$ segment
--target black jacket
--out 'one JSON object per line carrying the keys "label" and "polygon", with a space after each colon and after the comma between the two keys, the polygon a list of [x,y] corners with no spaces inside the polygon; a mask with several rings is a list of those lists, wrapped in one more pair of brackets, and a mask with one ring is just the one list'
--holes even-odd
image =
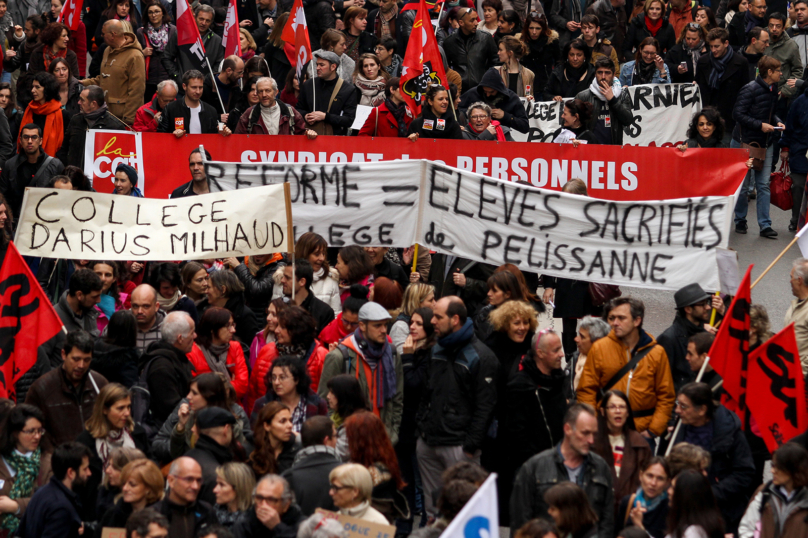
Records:
{"label": "black jacket", "polygon": [[[164,498],[150,507],[162,514],[168,519],[171,538],[195,538],[202,527],[209,525],[218,524],[218,520],[216,516],[213,508],[209,503],[198,500],[193,504],[184,506],[176,505],[169,500],[170,490],[167,490]],[[193,528],[188,528],[175,532],[172,528],[172,521],[175,515],[180,515],[185,514],[192,516],[194,524]]]}
{"label": "black jacket", "polygon": [[315,337],[319,336],[320,331],[335,319],[335,315],[333,309],[323,301],[317,298],[310,289],[307,298],[302,302],[300,306],[311,314],[314,319],[316,324],[315,329]]}
{"label": "black jacket", "polygon": [[[300,114],[304,116],[310,112],[317,111],[328,112],[324,121],[332,126],[335,135],[345,135],[355,120],[357,101],[355,87],[348,81],[344,81],[329,110],[329,102],[336,85],[338,77],[326,82],[318,76],[305,82],[301,87],[296,107]],[[314,102],[312,94],[316,83],[316,103]]]}
{"label": "black jacket", "polygon": [[634,51],[646,37],[655,37],[660,44],[660,49],[659,54],[664,58],[665,53],[673,47],[676,43],[677,38],[673,27],[665,17],[660,28],[655,36],[652,36],[646,25],[644,13],[640,13],[629,23],[626,38],[623,45],[623,54],[626,59],[634,59]]}
{"label": "black jacket", "polygon": [[[748,491],[754,479],[755,467],[750,448],[741,427],[740,420],[736,414],[728,410],[723,406],[717,406],[713,419],[713,434],[710,446],[705,448],[710,451],[711,461],[708,470],[708,477],[719,508],[724,518],[727,532],[735,532],[749,500]],[[673,444],[686,441],[690,427],[683,425]]]}
{"label": "black jacket", "polygon": [[[560,446],[557,445],[534,456],[523,464],[516,477],[510,503],[511,537],[525,523],[534,518],[550,518],[547,511],[548,505],[544,499],[545,492],[558,483],[569,481],[569,476],[560,452]],[[603,458],[591,451],[585,459],[581,486],[586,493],[590,503],[598,518],[598,536],[608,537],[613,535],[615,511],[614,495],[612,487],[612,471]]]}
{"label": "black jacket", "polygon": [[[416,420],[418,409],[426,387],[429,366],[431,362],[432,346],[427,346],[417,349],[413,354],[402,354],[401,358],[404,375],[404,404],[399,432],[399,441],[396,446],[397,450],[410,447],[414,454],[417,438],[417,424]],[[402,313],[398,317],[401,319]]]}
{"label": "black jacket", "polygon": [[544,288],[551,288],[555,290],[555,306],[553,313],[553,318],[581,318],[588,315],[600,315],[600,310],[592,304],[592,299],[589,290],[589,283],[584,281],[542,275],[542,284]]}
{"label": "black jacket", "polygon": [[221,105],[217,91],[218,87],[209,73],[205,77],[203,83],[203,94],[201,100],[208,104],[216,110],[219,115],[231,111],[234,105],[240,101],[242,92],[238,83],[231,85],[228,97],[224,102],[225,110],[221,110]]}
{"label": "black jacket", "polygon": [[310,42],[313,50],[319,49],[322,36],[326,30],[335,28],[337,19],[335,10],[333,0],[304,0],[304,10],[308,27]]}
{"label": "black jacket", "polygon": [[[299,459],[281,475],[289,482],[291,490],[295,493],[295,502],[299,505],[303,515],[307,517],[313,514],[317,508],[334,511],[335,507],[328,491],[330,486],[329,475],[331,471],[343,463],[332,452],[318,451],[314,452],[304,455],[299,454]],[[303,453],[315,447],[304,448]],[[326,450],[322,445],[316,448]]]}
{"label": "black jacket", "polygon": [[519,61],[525,68],[529,69],[534,73],[533,94],[538,99],[542,96],[551,74],[554,69],[561,52],[557,35],[550,38],[541,34],[540,39],[535,42],[527,42],[529,53]]}
{"label": "black jacket", "polygon": [[130,388],[137,382],[139,377],[140,351],[136,348],[118,346],[107,342],[102,338],[98,338],[94,344],[91,368],[105,377],[110,383],[115,382]]}
{"label": "black jacket", "polygon": [[745,85],[738,94],[733,111],[732,116],[736,123],[732,133],[733,140],[745,143],[757,142],[761,147],[767,147],[775,142],[777,138],[777,133],[763,133],[761,127],[763,123],[774,125],[782,121],[775,113],[779,92],[776,84],[770,87],[758,76],[755,80]]}
{"label": "black jacket", "polygon": [[299,525],[303,520],[303,514],[299,506],[293,503],[280,518],[280,523],[270,530],[260,522],[256,515],[254,507],[249,509],[241,519],[233,528],[233,534],[235,538],[296,538]]}
{"label": "black jacket", "polygon": [[[433,254],[430,269],[428,283],[434,287],[436,300],[442,297],[453,295],[459,296],[464,302],[470,317],[474,315],[486,299],[487,289],[487,280],[493,273],[496,267],[486,264],[466,259],[454,257],[452,261],[452,268],[446,272],[447,255],[441,254]],[[453,277],[454,273],[462,273],[466,278],[466,284],[462,289],[454,284]]]}
{"label": "black jacket", "polygon": [[224,464],[233,461],[233,455],[230,449],[221,445],[208,436],[201,433],[193,448],[184,455],[195,460],[199,463],[202,470],[202,484],[197,498],[211,504],[215,504],[216,497],[213,491],[216,486],[216,468]]}
{"label": "black jacket", "polygon": [[563,392],[565,381],[564,371],[560,369],[552,371],[549,376],[540,371],[531,352],[521,360],[522,368],[508,381],[504,395],[504,419],[500,423],[499,435],[503,436],[505,444],[512,447],[510,455],[514,469],[518,469],[523,463],[533,456],[556,445],[563,439],[563,418],[567,408],[567,402]]}
{"label": "black jacket", "polygon": [[[179,97],[164,108],[160,123],[157,132],[164,133],[172,133],[178,128],[175,122],[176,117],[182,119],[182,129],[189,133],[191,113],[183,97]],[[218,133],[218,124],[219,116],[214,108],[203,101],[200,101],[201,110],[199,116],[201,130],[201,134],[214,134]]]}
{"label": "black jacket", "polygon": [[[469,106],[478,101],[486,103],[493,109],[502,109],[505,117],[497,121],[502,125],[523,133],[529,133],[529,124],[525,108],[517,94],[505,86],[498,70],[490,69],[484,73],[480,82],[476,87],[470,89],[462,95],[459,110],[465,112]],[[487,97],[482,87],[492,88],[498,92],[494,97]]]}
{"label": "black jacket", "polygon": [[435,115],[431,107],[427,104],[422,107],[422,113],[410,123],[408,130],[408,134],[417,133],[421,138],[434,139],[448,139],[463,140],[462,130],[459,123],[455,120],[451,111],[449,109],[440,119]]}
{"label": "black jacket", "polygon": [[[429,446],[462,446],[464,452],[472,454],[480,448],[493,416],[496,403],[496,381],[499,365],[495,355],[474,336],[471,319],[467,319],[462,329],[442,339],[434,346],[426,386],[417,419],[419,434]],[[456,342],[447,349],[447,338]]]}
{"label": "black jacket", "polygon": [[40,154],[39,167],[33,179],[29,182],[20,181],[18,174],[19,167],[28,160],[24,153],[18,154],[7,160],[0,176],[0,189],[15,216],[19,217],[24,194],[25,187],[46,187],[53,176],[61,174],[65,167],[59,159],[47,155],[42,149]]}
{"label": "black jacket", "polygon": [[[613,97],[608,104],[611,115],[611,145],[622,145],[624,132],[624,128],[632,124],[634,120],[632,103],[628,92],[625,87],[619,97]],[[593,131],[599,114],[605,102],[594,96],[591,90],[587,88],[575,97],[593,104],[593,110],[592,117],[588,126],[588,130]]]}
{"label": "black jacket", "polygon": [[[672,83],[691,83],[695,81],[695,70],[696,66],[691,60],[691,56],[685,51],[683,43],[679,43],[670,48],[664,57],[667,70],[670,75],[670,79]],[[679,73],[678,66],[685,61],[687,70],[685,73]],[[705,55],[711,54],[709,49],[700,54]]]}
{"label": "black jacket", "polygon": [[285,262],[280,260],[260,267],[255,275],[252,274],[247,266],[243,263],[237,266],[234,271],[240,282],[244,285],[247,304],[257,316],[262,317],[266,314],[266,310],[271,300],[275,282],[274,284],[273,276],[277,270],[285,266]]}
{"label": "black jacket", "polygon": [[192,366],[185,353],[171,345],[162,341],[158,341],[150,345],[141,362],[143,369],[154,359],[149,368],[147,378],[148,387],[151,395],[150,404],[150,410],[158,426],[162,425],[180,401],[188,394],[192,375]]}
{"label": "black jacket", "polygon": [[560,47],[565,47],[568,42],[581,35],[580,31],[570,32],[565,25],[570,21],[579,22],[584,14],[580,3],[575,0],[552,0],[552,2],[543,2],[544,5],[549,8],[547,19],[551,27],[558,32],[560,40]]}
{"label": "black jacket", "polygon": [[686,359],[688,341],[690,337],[704,331],[703,326],[697,325],[688,320],[683,316],[677,313],[671,326],[666,329],[657,339],[657,343],[663,346],[668,357],[676,392],[685,384],[695,380],[695,375]]}
{"label": "black jacket", "polygon": [[409,284],[409,279],[403,268],[389,259],[385,257],[380,264],[375,266],[376,277],[385,277],[396,282],[401,286],[402,292],[406,289]]}
{"label": "black jacket", "polygon": [[50,537],[71,538],[78,538],[82,520],[79,514],[79,500],[77,494],[68,488],[53,475],[48,484],[36,491],[30,501],[19,525],[16,536],[23,538],[46,538]]}
{"label": "black jacket", "polygon": [[103,528],[107,527],[114,528],[124,528],[129,517],[133,512],[133,508],[131,504],[124,502],[121,497],[112,507],[102,514],[99,514],[99,528]]}
{"label": "black jacket", "polygon": [[[733,17],[727,27],[729,34],[729,45],[736,49],[747,46],[748,40],[747,42],[746,21],[746,13],[738,11]],[[768,19],[767,19],[758,25],[765,29],[767,27]]]}
{"label": "black jacket", "polygon": [[180,198],[190,196],[194,196],[198,195],[193,191],[193,180],[188,182],[181,185],[173,190],[169,198]]}
{"label": "black jacket", "polygon": [[123,123],[108,112],[107,112],[97,120],[91,128],[88,124],[83,114],[76,114],[70,120],[65,131],[64,141],[57,155],[58,158],[67,166],[71,165],[84,169],[85,146],[85,142],[88,131],[101,129],[123,131],[129,130]]}
{"label": "black jacket", "polygon": [[470,36],[465,36],[462,31],[456,31],[444,41],[443,48],[450,68],[458,72],[462,80],[462,88],[467,89],[477,86],[487,70],[498,63],[497,51],[498,47],[492,36],[484,31],[477,31]]}
{"label": "black jacket", "polygon": [[[166,45],[160,60],[169,78],[175,81],[182,92],[182,76],[187,70],[199,68],[198,62],[188,57],[185,49],[180,49],[177,43],[177,28],[172,28]],[[224,50],[221,37],[217,35],[211,30],[204,36],[202,36],[202,40],[205,51],[212,67],[218,66],[224,58]]]}
{"label": "black jacket", "polygon": [[14,155],[15,151],[15,145],[14,141],[17,140],[19,134],[17,130],[12,131],[8,120],[5,116],[5,114],[0,114],[4,117],[0,119],[0,169],[4,168],[6,161]]}
{"label": "black jacket", "polygon": [[[245,351],[245,357],[249,357],[249,348],[256,333],[263,328],[264,324],[260,322],[252,310],[246,306],[244,292],[235,294],[228,299],[224,307],[231,312],[236,325],[236,335]],[[202,311],[200,306],[199,311],[201,316]]]}
{"label": "black jacket", "polygon": [[733,117],[733,108],[741,88],[751,80],[748,63],[742,54],[734,53],[733,58],[729,61],[721,78],[717,89],[712,89],[709,85],[709,76],[713,69],[710,54],[701,55],[697,64],[696,81],[700,89],[703,107],[712,106],[717,108],[725,122],[727,131],[731,132],[735,125]]}
{"label": "black jacket", "polygon": [[566,62],[555,68],[550,75],[546,85],[543,89],[543,100],[550,101],[556,96],[560,96],[564,98],[573,98],[581,92],[588,89],[595,75],[595,70],[593,65],[587,63],[587,72],[582,80],[572,80],[568,79],[565,71]]}

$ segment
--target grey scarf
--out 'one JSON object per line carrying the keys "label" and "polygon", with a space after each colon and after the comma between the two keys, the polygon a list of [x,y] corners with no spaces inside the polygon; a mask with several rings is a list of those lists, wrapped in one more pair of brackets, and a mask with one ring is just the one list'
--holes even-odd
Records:
{"label": "grey scarf", "polygon": [[91,129],[97,121],[107,112],[108,108],[106,102],[102,106],[95,111],[90,113],[82,113],[86,121]]}
{"label": "grey scarf", "polygon": [[200,345],[200,347],[212,372],[226,374],[229,380],[230,376],[226,366],[227,354],[229,348],[229,344],[212,344],[208,347]]}

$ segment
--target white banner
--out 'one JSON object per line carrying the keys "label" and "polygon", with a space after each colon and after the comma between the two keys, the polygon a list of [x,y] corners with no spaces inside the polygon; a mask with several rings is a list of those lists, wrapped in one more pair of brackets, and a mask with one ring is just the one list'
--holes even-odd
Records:
{"label": "white banner", "polygon": [[496,473],[491,473],[486,480],[452,520],[440,536],[440,538],[474,538],[481,537],[494,538],[499,535],[499,517],[496,478]]}
{"label": "white banner", "polygon": [[294,250],[289,184],[256,187],[247,196],[239,192],[218,192],[205,195],[165,200],[87,192],[33,188],[26,188],[15,244],[21,254],[38,257],[95,260],[185,260],[219,258],[288,251]]}
{"label": "white banner", "polygon": [[512,263],[527,271],[588,281],[673,290],[697,281],[707,290],[720,289],[716,249],[727,247],[733,207],[732,197],[711,197],[653,202],[616,202],[578,196],[490,178],[427,161],[333,164],[250,164],[216,162],[206,163],[212,190],[229,190],[289,182],[297,236],[308,230],[321,234],[333,248],[347,245],[407,247],[417,242],[437,251],[496,265]]}
{"label": "white banner", "polygon": [[[639,85],[623,89],[628,92],[631,99],[634,117],[634,123],[624,129],[623,145],[640,146],[668,146],[682,144],[687,138],[686,134],[693,115],[702,108],[699,87],[694,84],[660,84],[658,85]],[[512,130],[511,134],[515,141],[544,142],[552,142],[554,133],[561,127],[560,118],[563,111],[563,103],[554,101],[546,102],[529,102],[523,98],[530,125],[530,133],[520,133]]]}

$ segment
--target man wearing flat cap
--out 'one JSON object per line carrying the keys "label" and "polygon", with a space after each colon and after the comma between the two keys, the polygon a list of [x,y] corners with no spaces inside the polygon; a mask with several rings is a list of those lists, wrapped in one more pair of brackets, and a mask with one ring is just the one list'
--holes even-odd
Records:
{"label": "man wearing flat cap", "polygon": [[304,118],[307,126],[318,134],[327,135],[345,135],[355,119],[357,101],[355,88],[350,82],[339,78],[338,71],[340,64],[340,58],[334,52],[319,50],[313,53],[316,64],[317,77],[307,80],[301,87],[300,94],[296,108]]}
{"label": "man wearing flat cap", "polygon": [[216,468],[233,460],[233,455],[230,449],[233,433],[232,427],[236,422],[236,418],[230,411],[217,407],[206,407],[197,413],[194,427],[198,435],[198,439],[193,449],[186,453],[186,456],[197,461],[202,469],[202,483],[198,499],[215,505],[215,495],[213,491],[216,485]]}
{"label": "man wearing flat cap", "polygon": [[660,335],[657,341],[665,350],[669,360],[672,375],[676,392],[684,385],[695,380],[696,373],[692,371],[690,365],[686,359],[688,342],[691,337],[706,330],[714,333],[718,331],[709,324],[713,307],[717,310],[717,315],[723,315],[725,306],[720,297],[712,296],[704,291],[698,283],[692,283],[678,290],[674,295],[676,307],[676,314],[671,326]]}
{"label": "man wearing flat cap", "polygon": [[374,302],[368,302],[361,307],[358,314],[359,327],[340,342],[337,347],[326,355],[318,389],[319,395],[325,399],[329,391],[328,381],[336,375],[347,374],[357,378],[372,412],[381,418],[394,445],[398,442],[398,432],[402,417],[404,396],[403,392],[404,380],[401,358],[387,337],[387,325],[392,316],[383,306]]}

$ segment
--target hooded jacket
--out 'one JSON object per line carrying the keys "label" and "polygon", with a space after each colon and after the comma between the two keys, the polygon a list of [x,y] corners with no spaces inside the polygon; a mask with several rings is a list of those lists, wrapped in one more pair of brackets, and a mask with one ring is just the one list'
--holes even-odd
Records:
{"label": "hooded jacket", "polygon": [[105,92],[107,105],[111,114],[131,126],[134,122],[137,110],[144,102],[146,80],[145,65],[142,47],[138,42],[134,33],[124,32],[124,44],[118,48],[107,47],[104,52],[99,77],[81,80],[84,86],[99,85]]}
{"label": "hooded jacket", "polygon": [[159,105],[157,95],[155,94],[152,100],[146,103],[137,110],[133,129],[138,132],[157,132],[159,125],[159,123],[156,118],[156,114],[163,111]]}
{"label": "hooded jacket", "polygon": [[101,374],[110,382],[119,383],[130,389],[138,380],[139,372],[140,353],[136,348],[119,346],[109,343],[104,339],[100,338],[95,340],[91,368]]}
{"label": "hooded jacket", "polygon": [[794,78],[799,79],[803,78],[804,65],[801,58],[799,48],[796,42],[791,38],[787,32],[783,32],[779,41],[770,40],[770,44],[766,49],[764,53],[780,61],[782,70],[781,78],[778,83],[778,87],[783,97],[792,98],[798,96],[800,89],[797,87],[790,87],[786,84],[787,80]]}
{"label": "hooded jacket", "polygon": [[632,372],[626,374],[613,385],[612,389],[622,391],[627,394],[634,416],[636,429],[640,432],[648,430],[656,436],[663,435],[672,412],[675,398],[674,386],[667,356],[663,347],[656,342],[653,337],[640,328],[639,340],[634,349],[629,350],[615,334],[614,330],[610,331],[609,335],[596,341],[588,354],[577,391],[578,402],[598,406],[597,393],[637,353],[647,348],[652,349],[641,359]]}
{"label": "hooded jacket", "polygon": [[[523,133],[528,133],[530,128],[525,108],[517,94],[506,87],[499,70],[493,67],[484,73],[478,85],[470,89],[462,95],[459,109],[464,112],[474,103],[479,101],[487,104],[493,109],[501,109],[504,113],[504,117],[498,120],[502,125]],[[489,97],[484,93],[484,88],[490,88],[496,90],[497,94],[493,97]]]}
{"label": "hooded jacket", "polygon": [[151,345],[142,359],[141,365],[143,370],[148,369],[146,380],[151,397],[150,402],[150,410],[158,426],[164,422],[183,398],[188,394],[192,375],[192,366],[186,357],[185,353],[166,342],[161,340]]}

